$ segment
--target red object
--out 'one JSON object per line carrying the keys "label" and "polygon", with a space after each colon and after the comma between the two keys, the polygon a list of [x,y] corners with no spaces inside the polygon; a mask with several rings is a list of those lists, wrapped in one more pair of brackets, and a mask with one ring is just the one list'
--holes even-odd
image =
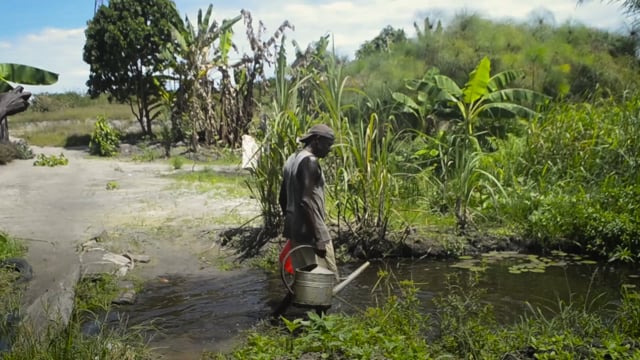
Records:
{"label": "red object", "polygon": [[[292,241],[288,240],[287,241],[279,256],[279,261],[281,265],[283,260],[290,251],[291,249],[291,242]],[[284,270],[291,274],[294,274],[294,271],[291,259],[291,257],[288,257],[284,265]]]}

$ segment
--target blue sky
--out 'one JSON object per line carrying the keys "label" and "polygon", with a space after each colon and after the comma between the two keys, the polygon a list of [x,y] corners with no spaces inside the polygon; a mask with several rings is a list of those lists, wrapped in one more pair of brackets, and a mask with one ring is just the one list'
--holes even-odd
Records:
{"label": "blue sky", "polygon": [[[361,43],[377,35],[385,25],[404,29],[410,37],[414,34],[413,21],[421,22],[425,16],[445,21],[459,12],[476,13],[486,18],[501,20],[527,21],[534,13],[549,12],[558,24],[568,21],[613,31],[626,31],[629,21],[618,6],[595,0],[577,7],[577,0],[431,0],[425,1],[411,0],[237,0],[231,1],[213,2],[215,19],[219,21],[239,14],[241,9],[249,9],[255,22],[261,19],[267,28],[266,34],[270,35],[285,19],[294,24],[295,30],[287,34],[287,39],[295,39],[302,47],[328,33],[332,34],[338,53],[351,57]],[[84,30],[94,11],[94,0],[24,0],[18,1],[0,0],[0,62],[16,62],[40,67],[59,73],[59,82],[49,86],[28,86],[28,90],[35,93],[44,92],[84,91],[90,68],[82,60],[82,49],[85,41]],[[206,9],[212,1],[188,0],[174,0],[182,17],[186,15],[193,19],[198,9]],[[236,27],[237,38],[245,32],[242,27]],[[239,41],[241,51],[244,45]]]}

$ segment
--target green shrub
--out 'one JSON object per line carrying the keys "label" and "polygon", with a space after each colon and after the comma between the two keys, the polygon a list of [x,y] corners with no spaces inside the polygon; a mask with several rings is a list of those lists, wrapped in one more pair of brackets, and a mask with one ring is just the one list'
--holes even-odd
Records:
{"label": "green shrub", "polygon": [[23,140],[18,140],[20,141],[11,142],[14,146],[16,153],[16,158],[18,159],[25,160],[34,158],[34,154],[28,143]]}
{"label": "green shrub", "polygon": [[20,256],[24,253],[25,249],[18,241],[7,234],[1,231],[0,232],[0,259],[3,259]]}
{"label": "green shrub", "polygon": [[43,154],[39,154],[34,162],[34,166],[48,166],[50,167],[68,165],[68,160],[62,152],[59,156],[54,155],[48,156]]}
{"label": "green shrub", "polygon": [[96,121],[89,145],[89,150],[92,155],[104,156],[109,157],[117,154],[120,141],[120,136],[117,130],[110,126],[104,116],[99,116]]}
{"label": "green shrub", "polygon": [[175,156],[170,159],[171,165],[173,169],[178,170],[182,168],[186,160],[184,157],[180,156]]}

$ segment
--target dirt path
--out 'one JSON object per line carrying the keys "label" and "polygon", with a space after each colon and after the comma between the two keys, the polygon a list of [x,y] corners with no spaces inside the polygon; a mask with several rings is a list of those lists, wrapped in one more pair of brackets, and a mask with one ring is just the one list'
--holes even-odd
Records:
{"label": "dirt path", "polygon": [[[85,150],[32,147],[36,154],[58,155],[62,152],[69,160],[68,166],[48,167],[33,166],[33,160],[18,160],[0,168],[0,229],[16,237],[25,239],[29,248],[27,258],[34,271],[34,277],[25,296],[27,304],[58,286],[78,263],[78,246],[99,234],[108,234],[110,247],[117,251],[151,255],[152,263],[140,265],[136,272],[146,278],[165,273],[189,274],[215,271],[215,267],[207,266],[201,261],[200,254],[215,247],[212,233],[221,226],[215,225],[215,218],[231,213],[239,217],[249,217],[256,214],[256,204],[250,199],[227,199],[215,194],[174,187],[175,181],[162,176],[174,172],[166,162],[142,163],[132,162],[125,159],[102,159],[89,157]],[[109,181],[115,181],[119,187],[114,190],[106,190]],[[219,170],[236,171],[232,166]]]}

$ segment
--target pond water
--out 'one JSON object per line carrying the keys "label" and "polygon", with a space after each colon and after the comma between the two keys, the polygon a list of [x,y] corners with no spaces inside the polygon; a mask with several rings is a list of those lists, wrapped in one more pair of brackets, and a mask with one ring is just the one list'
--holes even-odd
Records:
{"label": "pond water", "polygon": [[[380,278],[378,274],[382,270],[392,275],[393,283],[402,280],[413,280],[419,289],[418,296],[424,302],[427,313],[433,309],[431,300],[436,296],[447,292],[451,276],[456,275],[461,280],[454,283],[465,287],[470,274],[477,274],[477,288],[484,290],[481,300],[493,305],[497,320],[503,323],[514,322],[524,313],[526,302],[551,312],[558,307],[559,301],[597,300],[594,307],[618,302],[621,286],[640,287],[640,270],[583,260],[579,257],[561,254],[546,258],[508,253],[493,253],[474,259],[465,259],[461,261],[410,260],[374,262],[335,298],[330,312],[350,313],[375,304],[377,291],[372,291]],[[199,359],[203,351],[228,351],[236,344],[241,333],[267,318],[283,297],[285,290],[279,276],[256,270],[229,271],[218,277],[170,275],[148,283],[139,295],[135,305],[119,307],[115,309],[127,317],[129,326],[150,325],[159,331],[150,331],[152,347],[169,359]],[[343,277],[355,270],[360,264],[341,267]],[[290,308],[286,316],[304,315],[305,309]]]}

